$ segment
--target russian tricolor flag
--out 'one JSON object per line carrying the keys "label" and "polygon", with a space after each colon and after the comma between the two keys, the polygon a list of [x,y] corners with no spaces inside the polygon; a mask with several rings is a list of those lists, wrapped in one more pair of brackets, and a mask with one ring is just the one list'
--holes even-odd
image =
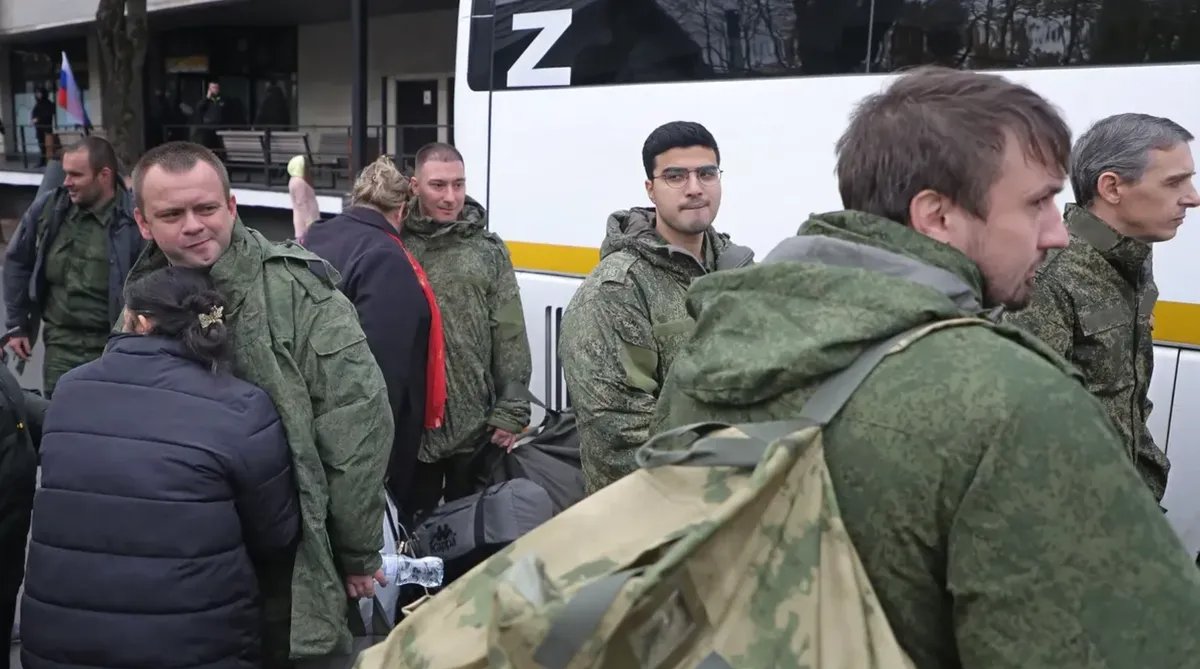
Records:
{"label": "russian tricolor flag", "polygon": [[86,128],[91,126],[83,102],[82,95],[69,64],[65,51],[63,51],[61,69],[57,94],[57,106],[67,112]]}

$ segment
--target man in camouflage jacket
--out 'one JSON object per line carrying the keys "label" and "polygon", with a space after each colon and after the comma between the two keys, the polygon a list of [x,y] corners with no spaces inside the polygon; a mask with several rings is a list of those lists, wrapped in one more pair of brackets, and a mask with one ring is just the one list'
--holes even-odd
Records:
{"label": "man in camouflage jacket", "polygon": [[577,414],[583,469],[589,494],[635,470],[634,451],[649,438],[649,427],[663,378],[694,325],[685,306],[686,291],[692,280],[716,270],[752,261],[752,251],[731,244],[727,235],[705,231],[702,260],[665,241],[655,230],[655,210],[638,208],[613,213],[608,220],[608,234],[601,249],[601,262],[577,290],[564,315],[559,350],[572,403]]}
{"label": "man in camouflage jacket", "polygon": [[11,335],[8,345],[21,360],[28,358],[41,330],[44,343],[43,390],[50,397],[59,378],[69,370],[99,357],[104,350],[111,326],[118,321],[123,304],[122,292],[125,278],[144,245],[134,221],[132,195],[123,183],[112,146],[103,138],[89,137],[67,149],[63,155],[64,185],[45,190],[25,213],[5,253],[4,286],[7,311],[6,325]]}
{"label": "man in camouflage jacket", "polygon": [[1165,453],[1157,446],[1147,424],[1152,407],[1148,394],[1153,368],[1152,313],[1159,293],[1153,278],[1151,244],[1173,237],[1187,209],[1200,204],[1191,176],[1195,169],[1188,143],[1192,134],[1167,119],[1138,114],[1121,114],[1101,120],[1079,139],[1073,151],[1071,176],[1077,204],[1068,205],[1065,213],[1071,241],[1065,250],[1051,253],[1037,276],[1033,300],[1027,309],[1007,315],[1005,320],[1029,330],[1082,371],[1088,389],[1100,400],[1121,436],[1126,451],[1158,502],[1165,494],[1170,464]]}
{"label": "man in camouflage jacket", "polygon": [[347,600],[372,594],[375,581],[382,583],[381,558],[384,503],[383,481],[393,439],[393,421],[384,380],[349,300],[337,290],[337,272],[320,258],[293,243],[273,244],[240,222],[223,165],[210,151],[196,144],[178,142],[158,146],[145,154],[134,173],[138,226],[150,244],[130,274],[130,280],[168,264],[208,268],[229,306],[222,318],[232,333],[235,374],[270,393],[287,433],[300,500],[302,532],[292,563],[257,565],[264,596],[264,665],[270,669],[290,666],[290,660],[349,653],[352,641],[347,621]]}
{"label": "man in camouflage jacket", "polygon": [[447,391],[444,424],[439,428],[426,430],[413,479],[419,490],[412,497],[419,508],[430,509],[444,496],[447,501],[474,493],[474,467],[482,460],[472,456],[488,443],[499,448],[510,448],[529,423],[530,407],[522,392],[530,382],[532,364],[521,299],[512,262],[503,239],[487,230],[485,209],[465,194],[465,167],[459,152],[447,144],[431,144],[418,151],[413,187],[416,197],[409,205],[401,235],[404,243],[425,270],[443,318]]}
{"label": "man in camouflage jacket", "polygon": [[[1130,464],[1104,411],[1069,363],[1020,328],[983,322],[933,332],[880,362],[822,434],[831,483],[845,526],[898,640],[917,668],[936,669],[1043,667],[1114,669],[1191,666],[1200,652],[1200,574]],[[1068,238],[1052,196],[1063,184],[1070,132],[1051,105],[1027,89],[992,75],[938,68],[914,71],[860,105],[838,147],[838,180],[847,211],[816,215],[753,268],[701,277],[687,297],[696,332],[677,358],[660,393],[655,432],[701,421],[748,422],[795,420],[815,388],[873,346],[917,326],[964,317],[987,317],[999,303],[1016,307],[1028,300],[1032,277],[1045,249],[1065,247]],[[783,536],[777,563],[793,567],[771,572],[780,598],[813,585],[803,564],[790,563],[787,547],[807,536]],[[798,666],[796,657],[773,657],[776,666]]]}
{"label": "man in camouflage jacket", "polygon": [[678,121],[662,125],[650,134],[643,145],[647,192],[656,207],[614,212],[609,218],[599,264],[576,291],[564,314],[559,349],[572,405],[577,413],[583,471],[589,494],[636,470],[634,450],[647,440],[660,385],[693,325],[685,306],[686,291],[693,280],[713,271],[752,263],[753,254],[748,248],[731,245],[728,237],[711,229],[721,201],[719,150],[712,135],[701,124]]}

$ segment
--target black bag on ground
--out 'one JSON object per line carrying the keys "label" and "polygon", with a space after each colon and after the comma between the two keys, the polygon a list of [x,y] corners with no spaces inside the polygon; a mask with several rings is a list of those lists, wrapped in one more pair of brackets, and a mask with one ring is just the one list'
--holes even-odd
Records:
{"label": "black bag on ground", "polygon": [[579,436],[574,412],[551,410],[527,389],[522,391],[529,400],[543,409],[546,415],[541,424],[531,435],[523,438],[511,452],[500,451],[499,456],[492,456],[488,477],[491,484],[522,478],[533,481],[546,490],[553,501],[555,515],[584,498],[586,493],[581,461]]}
{"label": "black bag on ground", "polygon": [[481,562],[554,516],[553,504],[546,490],[536,483],[525,479],[515,479],[494,485],[479,493],[446,503],[429,514],[412,534],[412,549],[418,557],[433,556],[442,558],[444,565],[443,587]]}

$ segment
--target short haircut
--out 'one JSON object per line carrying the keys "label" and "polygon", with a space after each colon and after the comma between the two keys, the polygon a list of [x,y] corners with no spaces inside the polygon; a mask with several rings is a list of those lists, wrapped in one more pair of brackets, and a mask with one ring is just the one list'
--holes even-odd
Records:
{"label": "short haircut", "polygon": [[143,207],[142,190],[146,173],[152,168],[156,166],[167,172],[177,174],[191,170],[200,162],[207,163],[217,172],[223,187],[226,200],[230,195],[231,186],[227,170],[219,158],[208,148],[192,142],[176,141],[160,145],[147,151],[138,162],[133,172],[133,188],[136,208]]}
{"label": "short haircut", "polygon": [[1057,109],[1034,91],[996,75],[928,66],[901,76],[885,91],[863,99],[853,112],[847,130],[836,143],[838,184],[844,208],[870,213],[908,225],[910,201],[923,189],[938,192],[981,219],[987,216],[989,190],[998,178],[1008,137],[1013,137],[1029,158],[1049,168],[1057,168],[1065,177],[1070,149],[1070,130]]}
{"label": "short haircut", "polygon": [[107,168],[111,170],[115,186],[120,177],[119,161],[112,145],[106,139],[92,135],[89,135],[65,148],[64,153],[74,153],[82,151],[87,153],[89,166],[93,173],[98,175],[102,169]]}
{"label": "short haircut", "polygon": [[652,131],[645,140],[642,150],[642,158],[647,179],[653,179],[656,157],[672,149],[698,146],[710,149],[714,152],[719,166],[720,162],[720,153],[716,140],[706,127],[699,123],[688,121],[674,121],[662,125]]}
{"label": "short haircut", "polygon": [[415,166],[417,170],[427,162],[431,161],[446,162],[465,162],[461,153],[451,144],[440,142],[432,142],[421,147],[417,152],[415,156]]}
{"label": "short haircut", "polygon": [[410,181],[396,166],[390,156],[383,155],[362,170],[351,188],[350,205],[366,205],[384,212],[392,212],[401,208],[409,197],[410,191]]}
{"label": "short haircut", "polygon": [[1125,113],[1107,117],[1094,124],[1078,139],[1071,154],[1070,179],[1077,205],[1086,206],[1092,204],[1098,194],[1097,185],[1099,177],[1106,172],[1113,172],[1126,182],[1134,182],[1142,177],[1148,164],[1151,150],[1167,150],[1194,139],[1190,132],[1170,119],[1143,114]]}

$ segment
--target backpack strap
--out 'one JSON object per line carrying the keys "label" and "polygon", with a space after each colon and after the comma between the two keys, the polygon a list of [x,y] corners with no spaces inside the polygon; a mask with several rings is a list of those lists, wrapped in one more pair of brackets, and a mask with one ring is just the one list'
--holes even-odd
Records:
{"label": "backpack strap", "polygon": [[[869,349],[855,360],[851,365],[820,384],[802,408],[799,418],[777,421],[737,424],[705,422],[681,426],[655,435],[636,451],[636,459],[640,467],[649,468],[665,465],[751,468],[757,465],[773,442],[789,434],[812,426],[823,427],[833,420],[874,369],[888,356],[901,352],[926,335],[950,327],[970,325],[995,326],[991,321],[974,317],[964,317],[926,323],[896,335]],[[706,436],[714,432],[732,428],[743,436]],[[676,442],[681,439],[688,445],[684,448],[663,448],[663,441]]]}
{"label": "backpack strap", "polygon": [[524,384],[514,382],[506,385],[502,393],[503,396],[526,400],[548,412],[559,413],[551,409],[541,400]]}

